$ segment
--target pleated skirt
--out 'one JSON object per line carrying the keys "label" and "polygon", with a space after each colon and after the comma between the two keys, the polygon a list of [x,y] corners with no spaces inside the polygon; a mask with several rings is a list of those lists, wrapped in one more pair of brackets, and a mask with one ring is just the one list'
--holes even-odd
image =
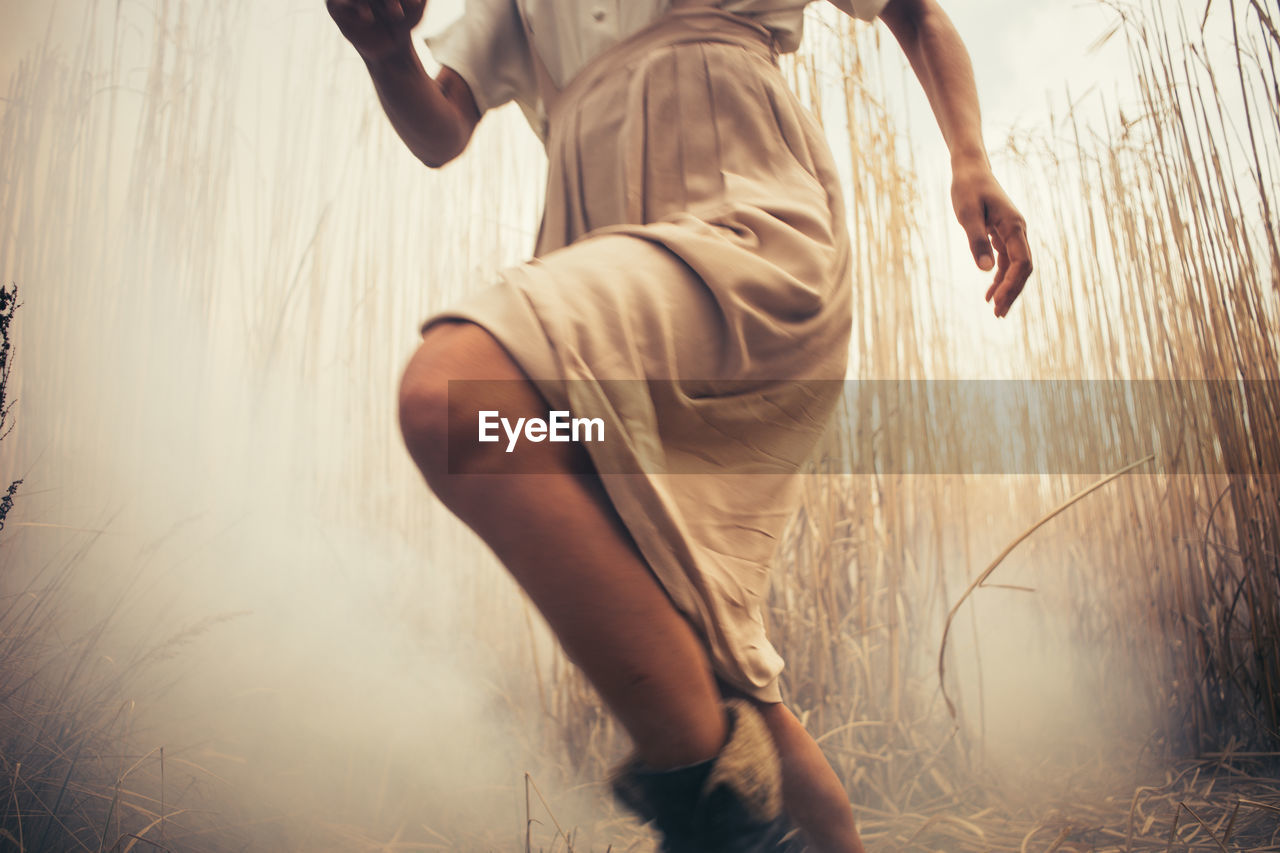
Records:
{"label": "pleated skirt", "polygon": [[552,409],[604,421],[604,440],[585,443],[614,506],[660,583],[705,642],[714,671],[723,682],[763,701],[779,701],[782,660],[765,633],[769,569],[799,497],[803,466],[827,425],[846,369],[851,322],[850,252],[838,179],[822,129],[792,94],[778,68],[769,32],[748,19],[711,8],[680,8],[597,57],[561,91],[543,93],[549,104],[547,200],[533,259],[501,273],[493,284],[424,322],[465,319],[488,329],[535,382]]}

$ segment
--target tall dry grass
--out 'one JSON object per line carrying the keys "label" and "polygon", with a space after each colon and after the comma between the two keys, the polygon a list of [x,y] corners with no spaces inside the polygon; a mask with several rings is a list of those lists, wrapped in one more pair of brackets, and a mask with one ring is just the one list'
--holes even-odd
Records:
{"label": "tall dry grass", "polygon": [[[1028,345],[1021,362],[1030,377],[1140,380],[1128,418],[1148,429],[1147,442],[1123,448],[1132,462],[1155,453],[1155,464],[1100,491],[1036,534],[1030,565],[1011,582],[1038,587],[1043,625],[1064,624],[1063,655],[1077,649],[1090,671],[1079,685],[1099,706],[1121,709],[1134,698],[1158,755],[1253,755],[1265,766],[1280,744],[1277,595],[1280,591],[1276,478],[1278,359],[1277,174],[1275,12],[1262,3],[1208,6],[1203,20],[1155,3],[1118,6],[1117,38],[1126,38],[1143,103],[1109,110],[1105,127],[1083,126],[1074,110],[1058,120],[1052,137],[1016,140],[1003,168],[1017,170],[1038,258],[1036,280],[1025,304]],[[1000,488],[973,476],[938,477],[908,484],[884,458],[885,477],[816,480],[786,554],[777,613],[800,629],[786,634],[798,700],[845,768],[854,802],[866,804],[868,823],[954,801],[982,762],[936,733],[937,685],[924,680],[909,645],[936,638],[935,626],[963,589],[950,565],[966,582],[1014,536],[992,535],[991,518],[1006,514],[1032,521],[1093,479],[1072,473],[1068,461],[1089,455],[1090,431],[1040,423],[1029,401],[1013,421],[1064,467],[1037,477],[1005,477]],[[897,335],[862,338],[863,377],[947,378],[964,372],[936,359],[947,341],[918,342],[935,324],[925,291],[877,288],[870,317],[889,316]],[[863,245],[895,247],[863,271],[879,276],[919,238],[909,214],[873,190],[899,183],[892,158],[867,178],[866,197],[854,192],[854,224],[892,222],[863,231]],[[980,653],[961,710],[962,733],[981,732],[984,715]],[[1078,423],[1091,423],[1109,399],[1101,387],[1084,386]],[[854,407],[844,433],[850,453],[863,451],[856,431],[868,419]],[[980,439],[965,433],[942,436],[944,445],[988,453]],[[850,132],[852,150],[875,150],[876,132]],[[849,109],[876,129],[874,98]],[[1173,806],[1161,825],[1175,838],[1179,809]],[[1215,815],[1219,840],[1232,807],[1229,800]],[[834,690],[830,672],[862,674]],[[969,843],[981,844],[971,827],[951,828]],[[1254,827],[1270,823],[1264,807],[1253,808]],[[1247,845],[1276,843],[1262,830]],[[1201,832],[1183,813],[1182,832]]]}
{"label": "tall dry grass", "polygon": [[[76,484],[80,444],[140,472],[157,466],[135,384],[198,409],[211,439],[277,434],[270,419],[291,412],[273,453],[307,475],[327,520],[403,540],[427,565],[461,567],[445,617],[426,574],[401,578],[388,617],[449,637],[470,635],[496,665],[484,674],[523,757],[549,749],[567,760],[537,771],[531,782],[552,793],[590,787],[625,747],[620,731],[486,556],[430,504],[397,445],[389,407],[415,321],[529,250],[540,165],[527,137],[493,119],[466,161],[424,176],[385,130],[365,84],[332,33],[292,6],[263,31],[254,5],[205,6],[170,0],[147,12],[97,3],[76,38],[37,46],[11,81],[0,119],[0,271],[27,293],[30,344],[16,376],[24,426],[0,447],[8,473]],[[1209,829],[1185,816],[1221,806],[1210,794],[1177,800],[1185,778],[1171,776],[1168,790],[1100,805],[1098,823],[1120,820],[1120,837],[1072,835],[1071,823],[1012,796],[986,752],[1001,743],[1010,695],[990,692],[998,666],[987,599],[1027,614],[1027,634],[998,642],[1058,643],[1080,662],[1070,693],[1095,697],[1107,725],[1138,721],[1157,756],[1276,751],[1280,608],[1276,393],[1222,394],[1222,386],[1168,383],[1137,399],[1129,416],[1153,427],[1156,443],[1122,447],[1135,460],[1157,452],[1161,464],[1107,486],[1034,533],[959,612],[949,666],[960,718],[947,715],[934,666],[944,618],[977,572],[1038,517],[1093,480],[1069,468],[1011,475],[911,475],[891,442],[867,465],[868,397],[851,395],[777,561],[770,633],[788,660],[785,694],[842,774],[869,842],[882,849],[1038,849],[1089,842],[1100,850],[1159,838],[1244,845],[1244,826],[1266,809],[1244,805]],[[1002,161],[1032,224],[1038,273],[1019,309],[1028,334],[1019,361],[1033,378],[1211,379],[1277,383],[1277,319],[1277,14],[1266,2],[1210,6],[1208,27],[1161,4],[1117,6],[1144,100],[1096,126],[1069,110],[1047,138],[1021,139]],[[188,633],[154,627],[109,667],[102,660],[125,609],[83,609],[80,566],[103,536],[54,524],[56,504],[37,500],[5,535],[0,664],[3,829],[19,849],[228,849],[270,837],[276,849],[373,849],[390,837],[404,849],[501,848],[567,846],[566,795],[532,796],[524,775],[511,776],[512,824],[480,831],[414,824],[413,791],[370,785],[352,768],[338,807],[270,824],[216,781],[217,760],[130,728],[129,702],[160,707],[158,658],[182,654]],[[936,254],[927,200],[882,94],[896,72],[876,31],[814,17],[805,50],[785,70],[831,131],[847,136],[848,210],[858,289],[853,359],[859,380],[929,380],[956,404],[981,350],[939,312],[947,277]],[[1011,383],[1012,423],[1051,460],[1078,457],[1083,433],[1038,421],[1025,390]],[[153,363],[112,382],[110,368],[40,341],[80,342],[120,364],[146,364],[148,351],[179,352],[180,371]],[[992,454],[974,425],[951,421],[931,453]],[[613,814],[593,836],[636,841],[636,827]],[[344,769],[372,761],[358,748],[328,743]],[[1229,66],[1209,39],[1225,29],[1234,41]],[[1082,420],[1104,416],[1098,397],[1078,399]],[[110,506],[111,484],[86,486],[86,498]],[[274,469],[234,473],[266,489]],[[207,413],[185,386],[214,388]],[[243,406],[230,420],[211,411],[224,398]],[[189,341],[178,351],[160,330],[175,327]],[[126,608],[130,587],[108,584]],[[250,385],[248,402],[223,387]]]}
{"label": "tall dry grass", "polygon": [[[1046,278],[1059,298],[1044,301],[1044,321],[1078,333],[1093,362],[1061,365],[1042,355],[1046,370],[1114,371],[1122,377],[1168,380],[1135,418],[1157,426],[1163,446],[1148,448],[1164,456],[1158,476],[1132,478],[1110,507],[1081,519],[1081,543],[1094,570],[1082,578],[1108,606],[1105,614],[1079,613],[1080,637],[1103,635],[1113,649],[1118,644],[1152,676],[1144,686],[1154,705],[1168,713],[1163,733],[1180,751],[1213,751],[1227,748],[1274,749],[1280,734],[1275,697],[1280,694],[1280,638],[1277,464],[1278,393],[1277,221],[1270,211],[1278,185],[1273,10],[1255,2],[1207,9],[1204,21],[1153,3],[1119,9],[1142,99],[1137,115],[1118,111],[1107,127],[1086,129],[1070,114],[1057,124],[1063,133],[1032,155],[1045,210],[1071,210],[1047,255]],[[1220,44],[1224,34],[1233,41],[1226,62]]]}
{"label": "tall dry grass", "polygon": [[[956,849],[1016,848],[1053,826],[1040,816],[1002,840],[989,821],[1022,800],[984,755],[1003,735],[986,724],[992,705],[1024,702],[1041,738],[1032,765],[1069,747],[1078,766],[1055,764],[1044,772],[1055,792],[1062,776],[1107,764],[1100,742],[1129,769],[1138,757],[1210,756],[1260,763],[1227,772],[1263,784],[1280,743],[1277,522],[1277,224],[1270,212],[1276,187],[1275,27],[1262,4],[1207,10],[1206,29],[1158,3],[1118,6],[1115,38],[1127,39],[1143,103],[1104,110],[1110,124],[1083,126],[1075,109],[1053,120],[1051,136],[1013,139],[1001,162],[1032,224],[1038,272],[1022,305],[1027,331],[1019,377],[1077,381],[1052,388],[1017,382],[979,355],[982,345],[947,325],[918,182],[884,101],[885,78],[876,33],[860,28],[810,29],[807,48],[788,69],[797,90],[833,133],[846,133],[853,180],[846,193],[859,283],[853,350],[856,380],[837,429],[776,563],[770,633],[788,661],[784,693],[844,778],[869,843],[891,849],[949,842]],[[962,409],[975,363],[1003,383],[991,396],[1009,398],[1009,423],[997,426],[945,417],[936,445],[869,438],[873,402],[929,387],[944,411]],[[1072,706],[1093,706],[1082,735],[1026,693],[986,696],[983,644],[1054,644],[1077,664],[1062,692]],[[1004,607],[1025,609],[1024,635],[992,637],[973,606],[962,607],[953,631],[969,639],[960,655],[959,719],[947,715],[934,665],[948,612],[987,562],[1030,527],[1021,567],[999,567],[978,598],[1003,585]],[[1043,419],[1046,398],[1092,425],[1117,415],[1140,427],[1106,446],[1118,469],[1152,459],[1035,528],[1036,519],[1108,473],[1084,474],[1078,461],[1099,459],[1098,433]],[[580,758],[609,754],[596,743],[615,736],[580,677],[570,674],[558,691],[559,738]],[[1243,809],[1223,791],[1223,800],[1203,799],[1194,807],[1214,816],[1216,837],[1245,844],[1269,845],[1267,799]],[[1213,835],[1166,795],[1167,809],[1139,821],[1137,842],[1161,831],[1193,843]],[[1023,435],[1048,463],[1031,469],[1005,465],[985,432]],[[1142,797],[1083,820],[1115,821]],[[1210,39],[1225,27],[1235,42],[1226,55]],[[1078,839],[1065,820],[1054,846]],[[1096,838],[1089,843],[1136,843],[1132,825],[1126,838]],[[1225,94],[1225,76],[1240,92]],[[901,457],[909,445],[922,459]]]}
{"label": "tall dry grass", "polygon": [[[288,530],[304,520],[333,546],[376,526],[378,541],[403,542],[435,565],[467,564],[445,603],[427,571],[403,574],[384,604],[386,621],[420,628],[423,660],[459,653],[456,645],[436,648],[483,606],[520,613],[514,592],[492,586],[483,555],[431,508],[394,432],[394,384],[418,319],[527,250],[537,206],[536,167],[497,142],[515,118],[499,119],[474,142],[484,152],[446,174],[426,175],[382,128],[371,94],[319,5],[159,3],[150,8],[102,2],[79,7],[23,60],[0,103],[0,267],[6,280],[29,282],[33,298],[17,331],[13,389],[22,424],[0,448],[6,474],[19,472],[39,482],[15,508],[3,541],[0,713],[4,829],[24,850],[251,849],[353,850],[387,837],[434,850],[457,828],[407,825],[405,815],[439,819],[432,792],[451,784],[447,775],[411,791],[395,730],[340,738],[321,728],[314,743],[269,758],[250,749],[270,749],[314,699],[292,685],[245,685],[236,674],[294,641],[295,623],[259,638],[218,619],[223,608],[198,598],[211,590],[278,619],[260,584],[233,565],[197,567],[219,549],[269,579],[287,570],[279,551],[317,550]],[[335,588],[342,572],[387,571],[385,560],[303,564],[297,596]],[[424,227],[441,200],[475,229]],[[243,516],[273,511],[243,548],[221,545],[246,534]],[[421,693],[408,678],[398,695],[417,703]],[[275,506],[260,497],[284,492]]]}

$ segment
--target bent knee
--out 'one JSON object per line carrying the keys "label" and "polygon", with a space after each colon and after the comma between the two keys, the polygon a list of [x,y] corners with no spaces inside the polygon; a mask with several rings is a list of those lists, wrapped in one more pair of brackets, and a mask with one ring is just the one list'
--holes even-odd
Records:
{"label": "bent knee", "polygon": [[409,381],[407,376],[401,383],[398,405],[399,424],[404,443],[411,456],[426,475],[447,471],[447,451],[449,423],[447,393],[436,386],[419,381]]}
{"label": "bent knee", "polygon": [[430,327],[404,370],[399,389],[399,421],[406,447],[430,481],[438,473],[492,473],[504,471],[513,460],[494,457],[495,445],[478,441],[480,412],[491,409],[526,417],[543,407],[539,393],[506,351],[483,327],[467,322],[446,322]]}
{"label": "bent knee", "polygon": [[456,350],[462,324],[449,323],[432,327],[424,334],[422,342],[405,367],[400,382],[398,398],[399,425],[407,448],[426,475],[447,470],[447,451],[451,429],[457,431],[463,414],[458,400],[451,405],[449,382],[457,375]]}

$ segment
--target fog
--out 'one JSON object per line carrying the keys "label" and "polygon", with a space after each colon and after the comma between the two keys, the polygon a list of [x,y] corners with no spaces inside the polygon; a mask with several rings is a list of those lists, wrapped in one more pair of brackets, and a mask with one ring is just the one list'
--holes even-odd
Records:
{"label": "fog", "polygon": [[[120,803],[102,834],[105,846],[163,814],[175,849],[519,849],[530,830],[536,847],[553,848],[559,828],[581,828],[576,849],[645,838],[606,801],[601,779],[624,745],[559,659],[541,622],[489,554],[431,497],[403,449],[396,424],[395,387],[423,319],[529,254],[536,226],[543,163],[534,138],[515,109],[485,119],[467,157],[437,172],[423,168],[401,146],[381,115],[362,67],[326,18],[321,2],[199,4],[175,2],[59,5],[47,33],[27,6],[21,19],[34,40],[13,47],[3,116],[0,274],[18,286],[14,431],[0,443],[1,471],[25,482],[2,534],[5,599],[38,639],[6,662],[50,687],[41,699],[51,727],[84,728],[82,758]],[[1043,537],[1002,565],[997,582],[1036,590],[982,590],[957,622],[952,673],[977,756],[1010,791],[1048,761],[1079,770],[1116,755],[1137,756],[1153,721],[1141,667],[1098,641],[1070,646],[1078,612],[1053,602],[1090,600],[1079,587],[1082,564],[1098,572],[1099,557],[1066,534]],[[889,562],[944,564],[948,588],[921,586],[903,674],[939,709],[933,677],[942,615],[984,562],[1052,505],[1063,483],[1033,476],[1016,489],[973,481],[939,504],[937,484],[920,485],[922,511]],[[955,253],[943,241],[932,259],[938,279],[983,289],[947,264]],[[945,187],[932,187],[921,205],[931,223],[945,213]],[[1000,354],[984,365],[959,350],[960,372],[1001,371]],[[986,339],[1009,342],[1021,333],[1002,327]]]}
{"label": "fog", "polygon": [[[595,792],[565,794],[559,745],[540,743],[541,726],[522,727],[536,680],[511,666],[531,667],[531,647],[550,661],[548,637],[484,549],[433,501],[401,445],[395,418],[395,386],[424,316],[528,251],[537,211],[538,158],[505,153],[436,174],[420,167],[384,127],[367,81],[317,3],[262,9],[104,3],[56,16],[48,40],[26,46],[27,62],[11,76],[2,273],[19,287],[15,430],[4,442],[5,468],[26,481],[5,532],[6,593],[27,592],[43,636],[67,643],[35,657],[44,678],[78,684],[57,706],[86,705],[85,723],[102,717],[128,738],[95,760],[140,799],[166,797],[170,839],[216,809],[243,843],[270,850],[272,832],[305,849],[352,849],[367,841],[485,838],[502,848],[525,838],[525,771],[545,788],[569,826],[589,822]],[[491,153],[521,126],[499,117],[474,142]],[[493,624],[475,624],[481,597]]]}

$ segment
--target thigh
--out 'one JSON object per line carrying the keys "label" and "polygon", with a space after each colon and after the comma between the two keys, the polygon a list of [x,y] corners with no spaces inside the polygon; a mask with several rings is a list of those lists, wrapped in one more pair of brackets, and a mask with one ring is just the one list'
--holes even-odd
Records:
{"label": "thigh", "polygon": [[[699,638],[674,606],[644,560],[611,504],[597,475],[581,470],[591,466],[582,444],[527,444],[524,456],[497,451],[485,474],[434,474],[424,465],[424,472],[444,503],[485,541],[538,608],[571,659],[580,666],[636,741],[642,757],[656,767],[676,766],[704,759],[714,753],[726,736],[709,664]],[[508,415],[546,414],[547,403],[503,347],[477,324],[441,323],[430,326],[406,373],[406,384],[429,383],[438,397],[441,383],[454,382],[449,404],[464,419],[480,405],[497,405]],[[483,386],[496,382],[500,401]]]}
{"label": "thigh", "polygon": [[472,321],[458,318],[445,318],[436,321],[422,331],[422,340],[406,367],[406,380],[431,383],[452,380],[502,380],[528,384],[532,401],[542,399],[527,375],[502,344],[484,327]]}

